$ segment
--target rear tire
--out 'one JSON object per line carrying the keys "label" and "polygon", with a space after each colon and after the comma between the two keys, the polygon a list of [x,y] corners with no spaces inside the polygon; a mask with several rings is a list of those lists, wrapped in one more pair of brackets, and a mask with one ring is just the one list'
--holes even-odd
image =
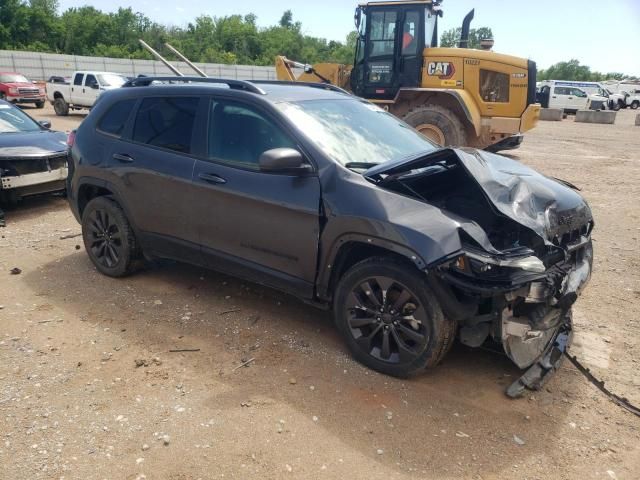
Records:
{"label": "rear tire", "polygon": [[139,256],[138,245],[133,231],[122,208],[112,199],[108,197],[96,197],[86,205],[82,215],[82,232],[85,248],[91,260],[99,271],[105,275],[112,277],[124,277],[134,272],[136,260]]}
{"label": "rear tire", "polygon": [[640,105],[640,101],[636,100],[631,103],[630,108],[636,110],[634,109],[638,109]]}
{"label": "rear tire", "polygon": [[355,359],[370,368],[385,374],[398,377],[407,377],[439,363],[449,350],[455,338],[457,324],[445,317],[436,297],[427,284],[424,274],[419,274],[412,265],[392,258],[374,257],[355,264],[339,281],[334,297],[334,317],[337,326]]}
{"label": "rear tire", "polygon": [[53,104],[56,115],[61,116],[67,116],[69,113],[69,106],[66,101],[62,98],[59,97],[54,100],[54,104]]}
{"label": "rear tire", "polygon": [[467,146],[466,131],[464,125],[455,113],[448,109],[439,105],[429,104],[411,109],[403,118],[404,121],[416,129],[432,141],[442,146]]}

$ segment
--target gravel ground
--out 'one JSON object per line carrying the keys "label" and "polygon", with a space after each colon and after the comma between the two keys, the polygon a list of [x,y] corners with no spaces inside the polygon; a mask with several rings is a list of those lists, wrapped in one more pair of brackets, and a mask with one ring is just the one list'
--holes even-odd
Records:
{"label": "gravel ground", "polygon": [[[503,390],[519,373],[506,357],[457,345],[439,368],[406,382],[372,372],[352,361],[333,327],[329,315],[276,292],[195,267],[169,263],[146,270],[130,278],[115,280],[97,274],[83,250],[79,227],[62,198],[40,196],[7,211],[7,225],[0,234],[0,479],[171,479],[258,478],[379,479],[638,479],[640,470],[640,420],[613,404],[567,363],[544,390],[515,401],[504,397]],[[576,333],[573,351],[615,391],[640,405],[639,343],[640,317],[640,207],[640,127],[633,127],[634,111],[620,111],[616,125],[574,124],[572,117],[560,123],[543,122],[511,156],[550,175],[568,180],[581,187],[595,214],[595,272],[591,283],[575,307]],[[54,128],[65,130],[77,125],[84,115],[56,118],[48,106],[46,110],[28,110],[39,118],[52,118]],[[23,271],[16,276],[8,272],[15,266]],[[192,352],[169,352],[178,349],[200,349]]]}

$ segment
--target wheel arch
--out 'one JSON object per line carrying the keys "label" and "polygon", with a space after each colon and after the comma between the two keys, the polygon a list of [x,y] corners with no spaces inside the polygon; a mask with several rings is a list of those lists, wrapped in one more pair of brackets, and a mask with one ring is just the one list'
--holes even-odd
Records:
{"label": "wheel arch", "polygon": [[103,196],[109,196],[123,209],[132,228],[137,232],[136,226],[134,223],[127,205],[119,194],[117,188],[109,182],[101,179],[90,177],[82,177],[79,181],[75,200],[79,217],[81,220],[84,209],[89,202],[95,198]]}
{"label": "wheel arch", "polygon": [[58,91],[55,91],[53,95],[54,100],[57,99],[62,99],[66,101],[62,93]]}
{"label": "wheel arch", "polygon": [[390,107],[390,112],[399,117],[402,117],[406,114],[413,108],[424,105],[428,103],[434,103],[442,106],[452,111],[461,121],[469,133],[471,133],[475,136],[481,136],[481,115],[479,110],[472,97],[465,90],[441,89],[411,88],[404,88],[399,90],[394,102]]}
{"label": "wheel arch", "polygon": [[317,294],[320,299],[327,301],[332,300],[334,290],[340,279],[352,266],[368,258],[380,256],[393,257],[403,262],[409,267],[424,270],[427,264],[418,253],[407,247],[386,239],[360,234],[346,234],[335,240],[329,251],[325,261],[319,267],[319,272],[317,284]]}

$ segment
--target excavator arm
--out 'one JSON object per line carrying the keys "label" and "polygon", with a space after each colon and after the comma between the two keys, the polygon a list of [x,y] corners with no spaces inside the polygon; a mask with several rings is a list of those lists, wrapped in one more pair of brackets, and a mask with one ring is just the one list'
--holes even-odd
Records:
{"label": "excavator arm", "polygon": [[[350,90],[350,77],[352,66],[334,63],[322,63],[314,65],[305,64],[291,60],[283,56],[277,56],[275,62],[277,78],[279,81],[321,83],[327,83],[335,85],[346,90]],[[296,76],[294,69],[299,69],[303,72]]]}

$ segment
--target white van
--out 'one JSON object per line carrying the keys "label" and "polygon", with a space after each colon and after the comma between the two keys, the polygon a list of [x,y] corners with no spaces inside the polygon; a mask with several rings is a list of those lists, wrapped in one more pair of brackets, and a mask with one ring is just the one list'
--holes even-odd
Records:
{"label": "white van", "polygon": [[569,113],[574,113],[591,107],[599,109],[607,102],[607,98],[599,95],[589,94],[581,88],[569,85],[562,85],[566,82],[541,82],[537,95],[539,103],[545,108],[560,108]]}
{"label": "white van", "polygon": [[624,95],[616,93],[612,93],[611,90],[601,83],[597,82],[583,81],[568,81],[549,80],[540,82],[541,87],[547,85],[554,89],[556,87],[577,88],[587,93],[594,101],[598,101],[604,99],[607,109],[618,110],[625,107],[625,100]]}

